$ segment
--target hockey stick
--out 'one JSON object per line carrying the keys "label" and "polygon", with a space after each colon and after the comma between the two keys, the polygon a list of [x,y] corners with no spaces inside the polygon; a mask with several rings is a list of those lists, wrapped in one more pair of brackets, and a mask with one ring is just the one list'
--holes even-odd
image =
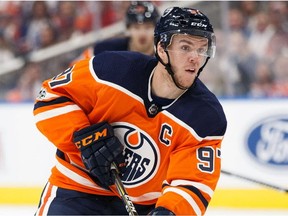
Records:
{"label": "hockey stick", "polygon": [[125,189],[125,188],[118,174],[119,173],[116,166],[113,163],[112,166],[111,171],[114,176],[115,180],[115,184],[117,188],[118,192],[121,197],[127,211],[129,215],[130,216],[138,216],[138,214],[134,205]]}
{"label": "hockey stick", "polygon": [[288,193],[288,189],[283,188],[278,186],[267,183],[259,180],[253,179],[249,177],[243,176],[238,174],[232,173],[228,171],[224,170],[221,170],[221,173],[232,176],[237,177],[241,179],[242,179],[255,183],[266,186],[267,187],[271,188],[275,190],[282,191],[280,192]]}

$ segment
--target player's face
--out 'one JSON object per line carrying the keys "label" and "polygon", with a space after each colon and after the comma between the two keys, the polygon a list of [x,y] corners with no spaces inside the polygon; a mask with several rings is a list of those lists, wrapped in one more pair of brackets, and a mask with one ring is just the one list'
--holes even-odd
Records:
{"label": "player's face", "polygon": [[154,54],[153,53],[154,35],[154,25],[153,23],[145,22],[147,23],[140,24],[134,23],[136,24],[131,24],[129,27],[130,39],[131,37],[130,45],[130,49],[131,51],[135,51],[150,55]]}
{"label": "player's face", "polygon": [[196,77],[199,70],[203,65],[205,61],[207,56],[208,44],[208,39],[202,37],[180,34],[172,36],[172,43],[168,46],[166,50],[168,51],[170,58],[171,67],[174,72],[174,76],[177,83],[181,86],[185,88],[189,88],[193,83]]}

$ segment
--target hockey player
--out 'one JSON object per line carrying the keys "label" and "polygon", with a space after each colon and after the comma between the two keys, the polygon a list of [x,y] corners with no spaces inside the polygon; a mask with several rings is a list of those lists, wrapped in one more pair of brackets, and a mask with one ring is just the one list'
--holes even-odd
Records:
{"label": "hockey player", "polygon": [[153,38],[154,40],[153,33],[156,23],[159,18],[159,14],[157,9],[155,5],[151,2],[147,1],[132,1],[127,10],[125,19],[128,35],[124,37],[112,38],[105,40],[97,43],[92,47],[87,48],[73,63],[79,60],[89,58],[104,51],[132,51],[139,52],[143,53],[147,55],[154,55]]}
{"label": "hockey player", "polygon": [[204,215],[217,184],[220,175],[221,153],[221,144],[226,128],[227,123],[222,107],[217,99],[197,77],[215,52],[215,37],[209,19],[197,9],[173,7],[166,9],[155,28],[156,58],[134,52],[112,51],[102,53],[92,58],[81,61],[57,76],[44,82],[41,90],[35,102],[34,113],[37,127],[57,148],[56,156],[57,162],[43,191],[36,215],[123,215],[127,213],[114,184],[114,178],[111,174],[111,163],[115,164],[121,172],[121,179],[135,207],[140,215]]}

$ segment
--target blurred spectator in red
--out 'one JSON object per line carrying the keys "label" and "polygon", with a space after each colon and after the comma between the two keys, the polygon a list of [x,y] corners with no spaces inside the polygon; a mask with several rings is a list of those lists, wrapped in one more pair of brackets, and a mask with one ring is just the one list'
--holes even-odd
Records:
{"label": "blurred spectator in red", "polygon": [[273,65],[273,70],[275,79],[275,83],[272,90],[272,94],[270,95],[277,97],[288,97],[288,53],[283,53],[283,55],[279,56],[275,61]]}
{"label": "blurred spectator in red", "polygon": [[75,27],[74,22],[75,24],[76,15],[76,11],[77,7],[76,6],[76,2],[69,1],[59,1],[58,3],[57,12],[55,15],[53,20],[56,26],[59,31],[58,33],[60,42],[61,41],[64,41],[72,37],[72,36],[75,32],[76,31],[74,27]]}
{"label": "blurred spectator in red", "polygon": [[0,1],[0,13],[1,15],[6,14],[8,14],[14,16],[19,15],[19,13],[21,6],[22,3],[19,1]]}
{"label": "blurred spectator in red", "polygon": [[101,26],[104,27],[109,25],[115,22],[117,17],[117,10],[115,10],[115,2],[113,1],[104,1],[101,6],[101,17],[104,18],[100,20],[102,20]]}
{"label": "blurred spectator in red", "polygon": [[75,21],[75,28],[82,33],[86,33],[92,30],[93,19],[93,15],[91,12],[89,8],[89,2],[82,1],[78,1],[80,2],[77,2],[77,10],[76,14],[77,14]]}
{"label": "blurred spectator in red", "polygon": [[1,1],[0,4],[0,29],[4,42],[10,44],[12,48],[14,53],[16,53],[17,49],[17,48],[16,44],[20,37],[21,31],[21,16],[20,18],[21,12],[21,6],[22,6],[20,2],[8,1]]}
{"label": "blurred spectator in red", "polygon": [[21,7],[20,2],[12,1],[0,1],[0,28],[3,32],[3,34],[6,40],[12,40],[10,41],[16,40],[19,38],[20,34],[20,22],[21,16],[20,18],[21,12]]}
{"label": "blurred spectator in red", "polygon": [[132,1],[118,1],[114,2],[114,9],[117,11],[116,16],[116,21],[120,21],[125,20],[127,9],[130,6],[131,2]]}

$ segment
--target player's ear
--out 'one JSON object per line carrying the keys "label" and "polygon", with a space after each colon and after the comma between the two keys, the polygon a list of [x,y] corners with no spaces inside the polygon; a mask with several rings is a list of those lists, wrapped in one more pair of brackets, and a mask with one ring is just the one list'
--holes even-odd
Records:
{"label": "player's ear", "polygon": [[157,50],[160,57],[163,57],[161,56],[165,54],[165,51],[164,44],[160,42],[158,42],[157,46]]}

